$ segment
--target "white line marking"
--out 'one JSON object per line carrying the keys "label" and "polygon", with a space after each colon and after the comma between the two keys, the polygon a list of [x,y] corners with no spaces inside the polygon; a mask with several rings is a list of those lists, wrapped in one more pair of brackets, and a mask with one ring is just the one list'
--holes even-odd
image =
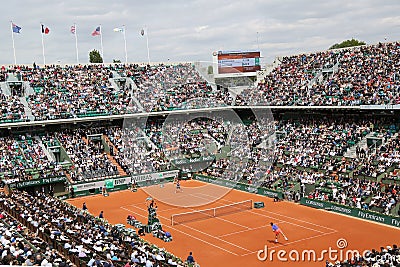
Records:
{"label": "white line marking", "polygon": [[238,231],[226,234],[221,235],[217,236],[221,238],[222,237],[238,234],[241,233],[255,230],[267,227],[268,226],[262,225],[264,226],[261,226],[253,228],[245,229],[247,230]]}
{"label": "white line marking", "polygon": [[[194,231],[196,231],[202,234],[213,238],[226,243],[232,246],[234,246],[241,249],[247,251],[251,251],[247,249],[239,246],[235,244],[222,239],[197,229],[184,224],[181,224],[181,226],[188,228]],[[170,219],[163,216],[157,216],[166,220],[168,220]],[[137,207],[136,208],[143,211],[145,211],[147,210]],[[176,229],[175,226],[174,229]]]}
{"label": "white line marking", "polygon": [[[303,228],[313,231],[321,233],[326,233],[322,231],[321,231],[311,228],[294,223],[287,221],[283,221],[285,222],[289,224],[290,224]],[[262,211],[258,212],[252,210],[244,211],[245,212],[247,212],[261,216],[278,220],[276,217],[274,217],[267,215],[261,214]],[[231,203],[235,203],[236,202],[228,200],[222,199],[220,200]],[[279,215],[278,214],[271,212],[270,213],[277,215]],[[207,196],[209,195],[207,195],[202,193],[198,193]],[[329,230],[333,230],[335,229],[331,229]]]}
{"label": "white line marking", "polygon": [[[288,216],[273,212],[265,211],[266,212],[271,213],[284,217],[292,219],[297,221],[302,222],[323,228],[333,231],[335,231],[335,229],[313,223]],[[254,196],[267,197],[265,196],[256,194],[244,191],[233,189],[232,190],[243,193],[251,195],[253,198]],[[198,193],[208,197],[213,196],[202,193]],[[223,187],[223,186],[212,184],[213,185],[219,187]],[[223,201],[234,202],[228,200],[222,199]],[[206,183],[201,181],[195,180],[202,183]]]}
{"label": "white line marking", "polygon": [[[236,256],[240,256],[239,255],[226,249],[225,249],[214,244],[206,241],[200,238],[196,237],[178,229],[174,228],[174,231],[176,231],[188,236],[191,238],[197,239],[198,240],[209,245],[224,251],[234,255]],[[131,210],[123,207],[120,208],[128,211],[133,212],[135,212]],[[136,215],[146,218],[147,218],[146,216],[139,214]]]}
{"label": "white line marking", "polygon": [[[317,235],[305,238],[290,242],[285,242],[284,244],[276,245],[278,246],[268,247],[268,249],[271,249],[288,245],[300,242],[311,239],[315,238],[320,237],[331,234],[336,233],[337,231],[335,232],[330,232]],[[259,250],[244,254],[240,255],[243,256],[245,256],[253,254],[259,252],[257,251]]]}
{"label": "white line marking", "polygon": [[[276,220],[280,223],[287,223],[320,233],[321,234],[290,242],[280,245],[272,247],[271,248],[279,247],[315,238],[320,237],[338,232],[337,230],[327,227],[284,215],[273,212],[263,210],[259,212],[251,211],[244,211],[248,212],[265,217],[272,218]],[[230,233],[226,234],[216,237],[187,225],[181,224],[181,226],[185,227],[216,239],[228,244],[250,252],[240,255],[243,256],[253,254],[258,252],[258,250],[253,252],[249,250],[227,241],[220,238],[221,237],[233,235],[239,233],[250,231],[262,228],[267,226],[262,226],[254,228],[247,227],[222,218],[216,217],[216,219],[222,220],[248,229],[244,230]],[[322,228],[331,230],[331,232],[324,232],[311,228],[294,223],[286,221],[264,214],[260,214],[260,212],[264,212],[271,213],[276,216],[279,216],[292,219],[297,221],[302,222]],[[239,255],[235,253],[199,238],[191,235],[181,230],[171,227],[175,229],[174,230],[205,243],[220,249],[231,254],[238,256]],[[220,200],[230,203],[236,203],[233,201],[227,200],[221,198]],[[189,194],[190,196],[194,197],[203,198],[193,194]],[[163,216],[158,216],[168,221],[170,219]],[[209,197],[211,196],[203,193],[196,193]],[[164,211],[173,210],[178,208],[171,208],[171,209],[162,210]],[[145,211],[147,210],[140,208],[136,206],[136,208],[140,210]],[[121,207],[121,208],[129,211],[134,212],[134,211]],[[146,218],[148,217],[139,214],[139,216]],[[189,208],[194,211],[196,209]],[[134,206],[133,204],[129,206]]]}

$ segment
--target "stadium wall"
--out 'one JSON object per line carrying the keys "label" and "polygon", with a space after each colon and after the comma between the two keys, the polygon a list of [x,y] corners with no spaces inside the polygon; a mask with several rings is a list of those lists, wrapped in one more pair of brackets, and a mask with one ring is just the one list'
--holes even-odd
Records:
{"label": "stadium wall", "polygon": [[[130,188],[132,182],[135,180],[137,187],[144,187],[159,184],[167,181],[168,182],[172,181],[180,172],[177,170],[162,172],[137,175],[116,178],[114,179],[107,179],[91,182],[87,182],[79,183],[71,185],[74,190],[75,197],[85,196],[90,195],[98,194],[102,192],[102,188],[105,186],[108,192],[123,190]],[[64,199],[68,197],[66,194],[61,197]]]}
{"label": "stadium wall", "polygon": [[218,185],[235,189],[243,191],[257,194],[273,198],[279,197],[277,198],[282,199],[284,198],[283,193],[282,191],[277,190],[273,190],[260,187],[256,187],[251,185],[223,179],[221,179],[214,177],[198,174],[194,174],[193,179],[201,181]]}
{"label": "stadium wall", "polygon": [[399,228],[400,228],[400,217],[396,217],[385,215],[381,213],[377,213],[366,210],[351,207],[338,204],[330,202],[307,198],[304,197],[300,200],[300,204],[318,209],[322,209],[342,214],[362,219],[376,222],[381,223]]}

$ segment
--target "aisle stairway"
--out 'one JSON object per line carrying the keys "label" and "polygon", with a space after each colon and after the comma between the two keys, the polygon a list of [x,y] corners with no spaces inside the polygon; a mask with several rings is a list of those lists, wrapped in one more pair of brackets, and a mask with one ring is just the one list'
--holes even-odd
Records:
{"label": "aisle stairway", "polygon": [[113,165],[117,167],[118,172],[120,176],[127,176],[127,174],[122,168],[118,162],[116,161],[114,157],[107,153],[107,156],[110,161]]}
{"label": "aisle stairway", "polygon": [[370,132],[360,141],[356,144],[352,146],[344,153],[344,157],[349,158],[357,158],[356,151],[357,145],[360,149],[363,148],[366,152],[368,148],[367,143],[367,138],[371,137],[375,137],[376,133],[374,132]]}
{"label": "aisle stairway", "polygon": [[1,82],[0,85],[1,91],[4,95],[8,96],[11,95],[11,92],[9,87],[7,83],[5,82]]}
{"label": "aisle stairway", "polygon": [[[118,172],[120,176],[127,176],[127,174],[120,165],[110,153],[106,153],[108,158],[113,165],[117,167]],[[113,151],[118,151],[118,150],[114,145],[109,139],[108,136],[104,135],[103,136],[104,141],[108,144],[108,146],[113,148]]]}
{"label": "aisle stairway", "polygon": [[32,111],[27,102],[25,96],[23,96],[19,98],[21,103],[24,105],[24,111],[27,117],[30,121],[34,121],[35,119],[35,118],[32,113]]}
{"label": "aisle stairway", "polygon": [[71,182],[71,184],[75,182],[73,181],[72,180],[70,174],[67,172],[65,172],[65,175],[67,179],[69,182],[70,184]]}

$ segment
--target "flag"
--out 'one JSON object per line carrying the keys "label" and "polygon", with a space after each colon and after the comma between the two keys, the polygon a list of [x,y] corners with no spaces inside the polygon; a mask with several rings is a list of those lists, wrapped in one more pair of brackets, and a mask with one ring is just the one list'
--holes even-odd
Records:
{"label": "flag", "polygon": [[16,24],[12,23],[12,31],[15,33],[20,33],[21,27],[17,26]]}
{"label": "flag", "polygon": [[124,28],[122,27],[116,27],[118,28],[114,28],[113,31],[116,32],[124,32]]}
{"label": "flag", "polygon": [[90,35],[95,36],[101,35],[101,29],[99,25],[92,33],[92,34]]}
{"label": "flag", "polygon": [[145,33],[145,32],[143,28],[140,33],[143,37]]}
{"label": "flag", "polygon": [[50,32],[49,28],[42,24],[41,23],[41,28],[42,34],[49,34],[49,30]]}
{"label": "flag", "polygon": [[74,34],[76,33],[76,29],[75,25],[72,25],[70,29],[70,31],[73,35]]}

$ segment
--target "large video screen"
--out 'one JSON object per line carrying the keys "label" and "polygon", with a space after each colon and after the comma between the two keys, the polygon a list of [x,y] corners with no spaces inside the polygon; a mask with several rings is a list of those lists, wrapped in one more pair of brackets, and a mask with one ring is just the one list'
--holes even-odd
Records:
{"label": "large video screen", "polygon": [[255,72],[261,69],[260,64],[260,51],[218,51],[217,55],[218,63],[218,73],[221,74],[231,73],[246,72]]}

